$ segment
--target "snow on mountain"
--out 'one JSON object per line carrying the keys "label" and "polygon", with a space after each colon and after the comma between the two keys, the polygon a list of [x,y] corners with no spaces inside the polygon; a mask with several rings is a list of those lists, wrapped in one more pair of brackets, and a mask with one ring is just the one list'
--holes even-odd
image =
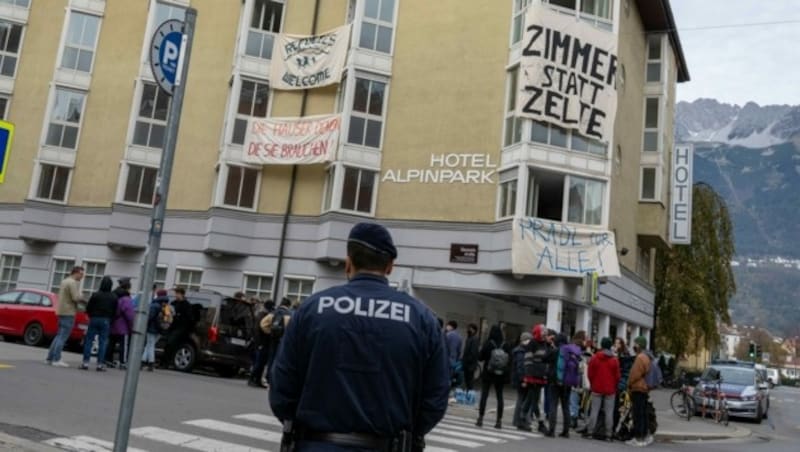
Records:
{"label": "snow on mountain", "polygon": [[676,107],[676,121],[675,134],[678,141],[701,143],[711,143],[759,149],[787,142],[800,137],[800,106],[777,105],[761,106],[753,102],[741,106],[722,103],[712,99],[698,99],[691,103],[679,102]]}

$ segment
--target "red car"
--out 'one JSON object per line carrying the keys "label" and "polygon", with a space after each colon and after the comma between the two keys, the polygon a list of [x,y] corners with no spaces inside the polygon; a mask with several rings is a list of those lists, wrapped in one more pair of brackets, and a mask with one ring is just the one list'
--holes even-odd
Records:
{"label": "red car", "polygon": [[[55,308],[59,300],[55,293],[33,289],[16,289],[11,291],[0,294],[0,335],[7,337],[21,337],[26,345],[38,345],[42,343],[48,338],[53,338],[58,330],[58,323]],[[68,342],[80,342],[84,337],[89,321],[88,316],[83,312],[79,312],[76,316],[75,323]]]}

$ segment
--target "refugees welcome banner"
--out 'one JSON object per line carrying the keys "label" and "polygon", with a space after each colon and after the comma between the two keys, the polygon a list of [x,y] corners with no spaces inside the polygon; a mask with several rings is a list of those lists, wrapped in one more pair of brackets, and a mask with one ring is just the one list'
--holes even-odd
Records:
{"label": "refugees welcome banner", "polygon": [[542,4],[535,4],[528,7],[522,44],[517,93],[517,116],[554,124],[567,129],[574,129],[586,136],[604,143],[611,142],[617,105],[617,94],[615,80],[618,63],[616,37],[612,32],[601,30],[571,15],[558,14]]}
{"label": "refugees welcome banner", "polygon": [[620,276],[614,233],[610,231],[582,228],[542,219],[529,217],[514,218],[512,230],[512,272],[516,274],[529,274],[574,277],[581,277],[587,273],[597,272],[599,276]]}
{"label": "refugees welcome banner", "polygon": [[350,28],[349,24],[321,35],[305,36],[279,34],[274,42],[270,71],[270,84],[272,88],[283,90],[298,90],[315,88],[338,83],[344,66],[349,42]]}
{"label": "refugees welcome banner", "polygon": [[333,160],[338,145],[341,123],[341,114],[312,116],[298,118],[251,118],[248,123],[248,127],[243,150],[243,160],[248,163],[261,164],[308,164],[321,163]]}

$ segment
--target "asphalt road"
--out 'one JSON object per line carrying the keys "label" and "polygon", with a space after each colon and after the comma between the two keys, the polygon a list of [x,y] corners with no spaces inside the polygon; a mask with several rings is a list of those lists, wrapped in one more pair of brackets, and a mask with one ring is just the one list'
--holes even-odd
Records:
{"label": "asphalt road", "polygon": [[[280,427],[268,408],[266,391],[247,387],[244,380],[158,370],[152,373],[142,372],[129,450],[136,451],[276,451],[280,436]],[[114,434],[124,376],[123,371],[111,370],[105,373],[78,370],[79,355],[66,354],[64,359],[74,367],[63,369],[44,365],[45,349],[0,342],[0,432],[59,447],[65,450],[101,452],[109,450]],[[508,427],[500,431],[490,428],[478,429],[474,427],[475,411],[454,408],[428,438],[428,452],[480,450],[506,452],[526,452],[542,446],[549,451],[572,451],[580,449],[603,451],[619,450],[620,444],[578,439],[545,439],[536,434],[525,434]],[[770,420],[760,425],[744,422],[755,433],[750,438],[734,441],[675,443],[656,443],[650,447],[657,450],[748,451],[796,451],[800,432],[800,389],[778,387],[773,390]],[[505,423],[510,422],[510,415],[505,415]]]}

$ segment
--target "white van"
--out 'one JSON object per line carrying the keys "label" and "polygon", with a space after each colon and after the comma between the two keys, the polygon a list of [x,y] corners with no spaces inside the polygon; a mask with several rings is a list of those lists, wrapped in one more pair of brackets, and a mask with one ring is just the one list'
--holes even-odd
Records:
{"label": "white van", "polygon": [[774,368],[766,368],[767,376],[767,380],[769,384],[770,388],[780,385],[780,373],[778,369]]}

